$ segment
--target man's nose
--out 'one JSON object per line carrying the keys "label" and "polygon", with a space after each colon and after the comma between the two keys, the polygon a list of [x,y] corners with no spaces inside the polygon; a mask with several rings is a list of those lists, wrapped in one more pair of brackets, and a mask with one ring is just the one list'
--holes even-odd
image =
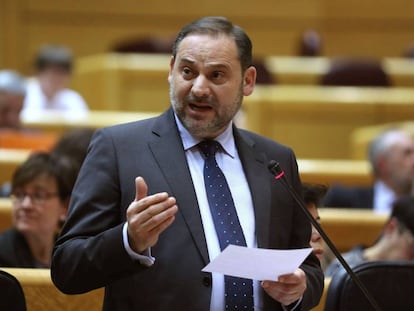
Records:
{"label": "man's nose", "polygon": [[203,75],[198,75],[194,80],[192,88],[192,93],[197,97],[207,97],[210,93],[209,82],[207,78]]}

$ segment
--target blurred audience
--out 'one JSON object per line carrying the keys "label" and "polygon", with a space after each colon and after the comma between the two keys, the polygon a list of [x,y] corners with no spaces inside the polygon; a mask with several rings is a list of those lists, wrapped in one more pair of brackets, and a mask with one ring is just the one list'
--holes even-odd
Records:
{"label": "blurred audience", "polygon": [[[79,170],[81,166],[86,155],[88,146],[93,134],[95,130],[87,128],[80,128],[67,131],[62,135],[48,152],[50,151],[53,156],[60,158],[66,158],[73,162],[74,169]],[[0,187],[0,197],[8,197],[11,192],[11,182],[5,182]]]}
{"label": "blurred audience", "polygon": [[409,44],[403,52],[403,55],[402,56],[406,58],[413,59],[414,59],[414,42],[413,42]]}
{"label": "blurred audience", "polygon": [[68,131],[62,135],[58,141],[51,150],[51,153],[59,157],[69,157],[73,161],[74,161],[78,169],[79,170],[86,156],[88,147],[95,130],[88,128],[79,128]]}
{"label": "blurred audience", "polygon": [[66,158],[52,156],[50,153],[33,153],[24,163],[18,167],[13,176],[11,184],[12,214],[13,227],[0,234],[0,266],[5,267],[46,268],[50,267],[52,249],[56,238],[62,224],[65,220],[70,197],[78,172],[77,167],[74,162]]}
{"label": "blurred audience", "polygon": [[35,70],[35,77],[28,79],[28,85],[27,94],[25,98],[23,113],[27,113],[40,112],[44,110],[52,110],[63,111],[73,113],[87,113],[88,107],[82,96],[75,91],[68,88],[71,77],[73,66],[73,57],[71,52],[67,47],[56,45],[48,45],[41,48],[36,56],[34,64]]}
{"label": "blurred audience", "polygon": [[11,129],[13,130],[21,128],[20,113],[23,107],[23,103],[26,92],[26,84],[24,78],[20,74],[15,71],[11,70],[0,70],[0,129]]}
{"label": "blurred audience", "polygon": [[323,205],[329,207],[362,208],[370,208],[379,213],[389,214],[392,208],[392,204],[394,200],[403,195],[410,194],[413,188],[414,172],[414,142],[411,136],[407,133],[401,130],[395,129],[391,129],[381,133],[371,142],[368,152],[368,158],[372,167],[374,182],[372,186],[368,187],[346,187],[339,185],[335,185],[330,188],[323,201]]}
{"label": "blurred audience", "polygon": [[299,47],[298,52],[299,56],[310,57],[320,56],[322,52],[322,39],[320,35],[317,31],[312,29],[304,30],[300,37],[299,43]]}
{"label": "blurred audience", "polygon": [[[346,261],[351,267],[366,261],[381,260],[414,260],[414,196],[403,196],[394,202],[392,212],[376,242],[372,246],[366,247],[360,245],[356,246],[348,252],[344,253],[343,256]],[[325,270],[325,276],[331,276],[339,270],[344,268],[336,258]]]}

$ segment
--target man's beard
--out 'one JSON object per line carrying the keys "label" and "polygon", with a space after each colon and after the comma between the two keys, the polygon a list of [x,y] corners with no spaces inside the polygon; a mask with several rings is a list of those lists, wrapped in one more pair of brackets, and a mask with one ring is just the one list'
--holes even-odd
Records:
{"label": "man's beard", "polygon": [[172,83],[170,83],[170,99],[173,109],[185,128],[195,137],[202,139],[205,138],[214,138],[219,133],[227,127],[227,126],[234,117],[241,106],[243,98],[242,91],[242,85],[240,86],[239,91],[232,105],[223,110],[221,115],[212,120],[207,122],[193,119],[188,117],[185,113],[185,108],[189,103],[193,102],[208,103],[211,107],[216,108],[218,104],[215,98],[203,98],[197,97],[190,93],[179,104],[175,97],[174,87]]}

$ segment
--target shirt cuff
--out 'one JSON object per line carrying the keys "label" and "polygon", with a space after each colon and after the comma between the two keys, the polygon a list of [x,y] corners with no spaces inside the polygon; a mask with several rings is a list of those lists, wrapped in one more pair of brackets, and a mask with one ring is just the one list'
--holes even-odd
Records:
{"label": "shirt cuff", "polygon": [[293,303],[287,306],[283,305],[282,306],[283,310],[286,311],[291,311],[298,310],[296,309],[300,306],[303,296],[296,302],[293,302]]}
{"label": "shirt cuff", "polygon": [[145,250],[142,254],[137,253],[130,247],[128,238],[128,234],[127,232],[128,226],[127,222],[125,222],[122,233],[123,235],[123,244],[126,251],[131,258],[131,259],[139,261],[139,263],[145,266],[149,267],[153,265],[155,261],[155,259],[151,254],[151,249],[149,248]]}

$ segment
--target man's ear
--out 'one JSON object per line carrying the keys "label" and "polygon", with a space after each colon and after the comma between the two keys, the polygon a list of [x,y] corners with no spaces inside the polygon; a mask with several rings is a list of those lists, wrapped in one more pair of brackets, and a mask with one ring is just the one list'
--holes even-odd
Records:
{"label": "man's ear", "polygon": [[171,83],[172,75],[173,68],[175,63],[175,59],[174,56],[171,56],[170,63],[170,65],[168,77],[168,82]]}
{"label": "man's ear", "polygon": [[257,76],[256,69],[254,66],[249,66],[251,67],[247,68],[244,74],[243,87],[243,94],[244,96],[248,96],[253,92],[256,80],[256,74]]}
{"label": "man's ear", "polygon": [[383,231],[386,235],[387,234],[394,232],[398,227],[398,220],[394,217],[393,217],[389,219],[385,225]]}

